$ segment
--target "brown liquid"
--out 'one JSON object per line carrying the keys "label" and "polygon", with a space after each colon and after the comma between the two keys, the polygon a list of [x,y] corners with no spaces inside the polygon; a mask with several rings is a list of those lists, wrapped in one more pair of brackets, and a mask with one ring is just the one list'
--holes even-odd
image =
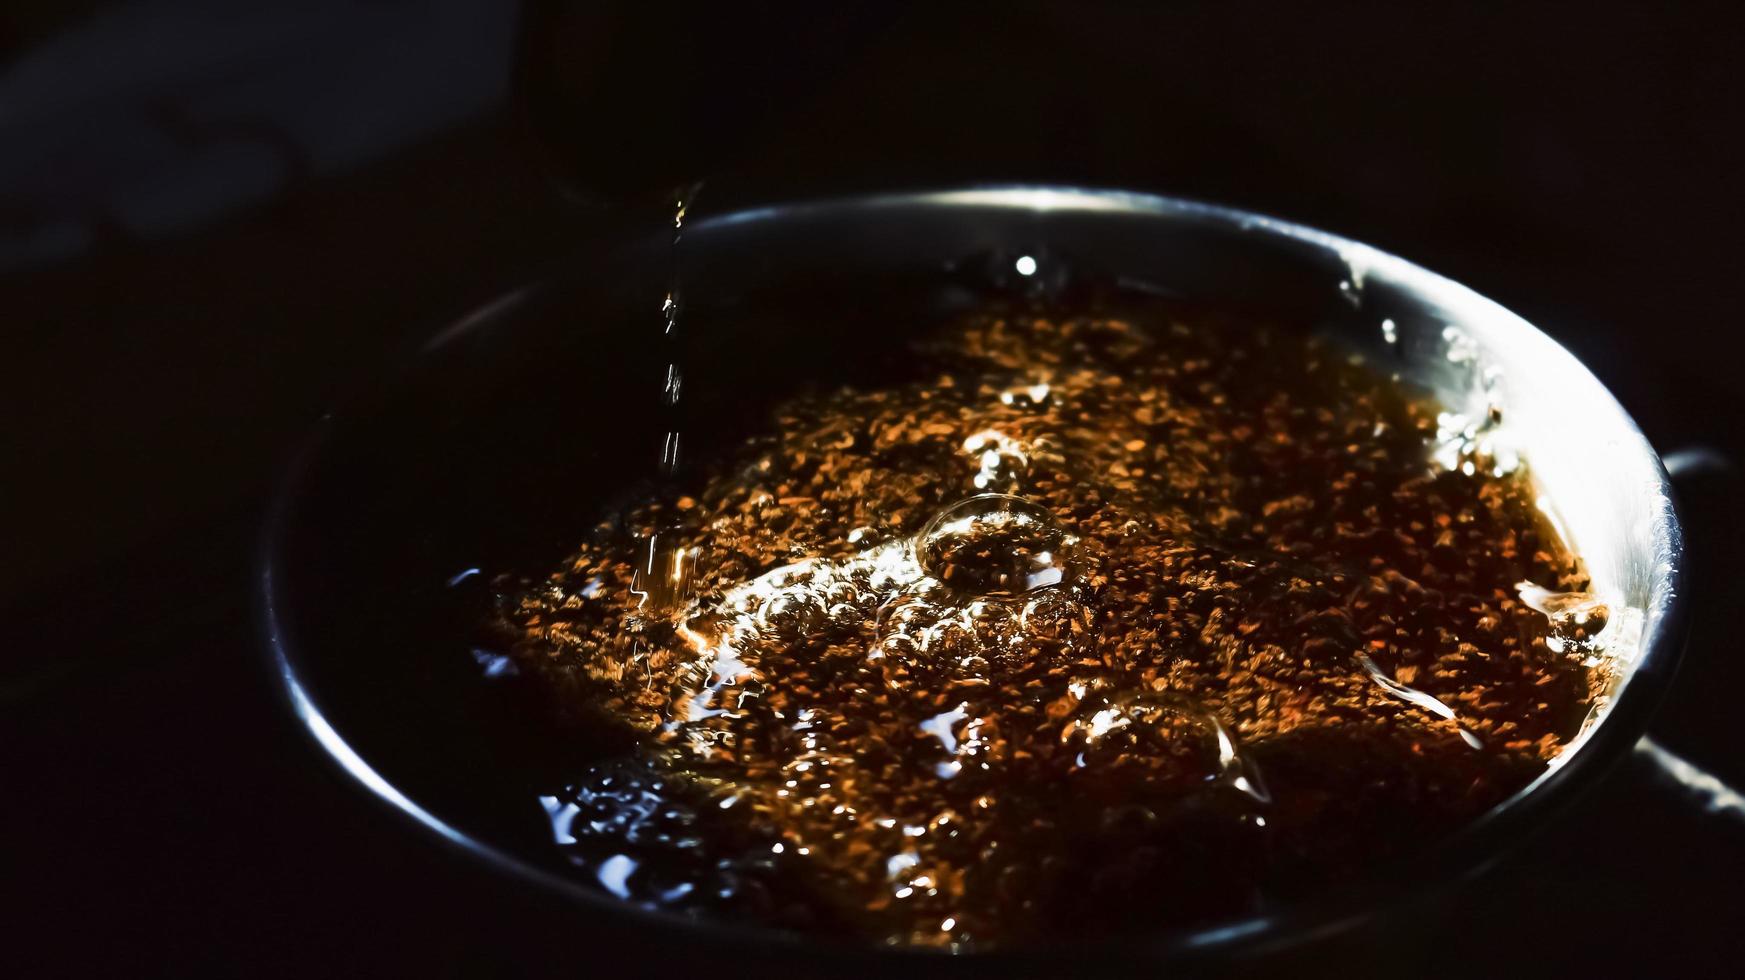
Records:
{"label": "brown liquid", "polygon": [[686,497],[648,503],[605,523],[565,568],[503,603],[515,658],[538,674],[570,715],[635,735],[635,748],[544,799],[570,858],[621,898],[704,916],[891,944],[976,948],[1127,930],[1155,931],[1248,914],[1420,852],[1528,783],[1577,731],[1604,680],[1587,655],[1608,612],[1583,596],[1552,596],[1521,600],[1518,582],[1578,594],[1588,583],[1537,511],[1525,480],[1467,449],[1453,469],[1432,463],[1438,412],[1326,344],[1288,331],[1216,324],[984,315],[953,325],[916,351],[933,375],[915,384],[814,394],[785,404],[769,428]]}

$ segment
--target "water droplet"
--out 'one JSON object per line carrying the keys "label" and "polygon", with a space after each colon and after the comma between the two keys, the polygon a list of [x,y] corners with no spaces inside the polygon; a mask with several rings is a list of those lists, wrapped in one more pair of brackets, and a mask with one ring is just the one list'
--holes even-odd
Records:
{"label": "water droplet", "polygon": [[677,472],[680,456],[680,432],[676,430],[669,430],[663,440],[659,464],[661,475],[670,476]]}
{"label": "water droplet", "polygon": [[667,405],[675,405],[679,402],[682,388],[683,381],[681,369],[677,363],[668,363],[666,378],[663,390],[663,399]]}
{"label": "water droplet", "polygon": [[691,549],[685,548],[681,535],[668,531],[648,535],[644,560],[633,576],[632,594],[637,596],[637,611],[645,616],[673,611],[690,598],[693,572]]}
{"label": "water droplet", "polygon": [[1339,289],[1342,297],[1355,308],[1362,308],[1363,296],[1370,265],[1368,256],[1355,250],[1341,250],[1340,255],[1346,266],[1347,276],[1339,282]]}
{"label": "water droplet", "polygon": [[1456,325],[1446,325],[1441,333],[1445,344],[1445,357],[1449,363],[1459,365],[1477,365],[1480,359],[1480,351],[1477,341],[1466,331]]}
{"label": "water droplet", "polygon": [[970,257],[959,265],[980,287],[1035,296],[1058,296],[1071,284],[1071,273],[1062,257],[1038,243],[1010,249],[997,249]]}
{"label": "water droplet", "polygon": [[916,551],[922,571],[960,593],[982,595],[1017,594],[1061,583],[1069,576],[1068,553],[1076,540],[1067,534],[1049,511],[1020,497],[1003,494],[983,494],[951,504],[932,519],[919,535]]}

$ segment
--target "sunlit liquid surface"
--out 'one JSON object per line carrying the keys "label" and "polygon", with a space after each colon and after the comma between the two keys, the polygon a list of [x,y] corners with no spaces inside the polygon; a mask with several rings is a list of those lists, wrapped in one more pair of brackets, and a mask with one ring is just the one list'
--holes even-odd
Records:
{"label": "sunlit liquid surface", "polygon": [[783,405],[765,433],[712,464],[699,482],[608,518],[566,567],[530,587],[501,581],[504,644],[586,736],[616,730],[633,744],[541,797],[556,841],[579,871],[618,899],[686,914],[881,943],[959,950],[1209,923],[1304,899],[1370,869],[1410,868],[1409,859],[1530,781],[1578,730],[1600,689],[1607,611],[1535,508],[1520,459],[1494,452],[1495,416],[1472,421],[1407,397],[1347,354],[1287,330],[1088,317],[1059,320],[987,314],[953,325],[917,348],[915,381],[874,389],[813,392]]}

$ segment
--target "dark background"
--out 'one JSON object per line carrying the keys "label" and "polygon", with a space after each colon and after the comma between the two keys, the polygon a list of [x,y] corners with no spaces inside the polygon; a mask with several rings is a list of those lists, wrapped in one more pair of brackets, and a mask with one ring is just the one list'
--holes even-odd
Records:
{"label": "dark background", "polygon": [[[265,498],[288,451],[324,408],[379,372],[411,341],[549,267],[599,226],[649,215],[666,184],[711,175],[700,209],[833,191],[1014,179],[1135,187],[1247,207],[1329,229],[1406,256],[1495,297],[1562,341],[1601,375],[1662,451],[1703,445],[1742,460],[1737,293],[1745,163],[1738,22],[1725,5],[1042,4],[725,5],[717,8],[332,1],[300,3],[23,3],[0,15],[0,435],[7,467],[0,485],[0,804],[16,826],[0,847],[2,945],[7,974],[580,973],[601,969],[600,936],[414,836],[328,769],[274,698],[250,604],[252,548]],[[1636,762],[1484,880],[1388,926],[1289,960],[1289,972],[1727,975],[1737,969],[1745,823],[1703,815]],[[1684,487],[1699,621],[1685,670],[1655,730],[1666,746],[1744,783],[1731,612],[1745,596],[1733,558],[1745,556],[1728,476]]]}

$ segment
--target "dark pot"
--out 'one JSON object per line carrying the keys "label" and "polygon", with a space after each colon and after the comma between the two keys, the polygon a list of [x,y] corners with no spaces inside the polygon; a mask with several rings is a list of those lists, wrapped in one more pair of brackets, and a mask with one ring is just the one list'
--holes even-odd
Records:
{"label": "dark pot", "polygon": [[[795,380],[841,370],[865,345],[893,343],[891,309],[903,324],[972,304],[989,290],[1054,290],[1091,278],[1195,300],[1242,304],[1322,326],[1458,407],[1500,397],[1508,429],[1599,587],[1638,612],[1618,646],[1621,682],[1581,737],[1547,773],[1401,876],[1388,876],[1270,916],[1092,946],[984,955],[1003,966],[1054,972],[1108,957],[1169,962],[1237,959],[1371,917],[1407,893],[1433,892],[1479,869],[1633,747],[1672,672],[1684,635],[1680,529],[1661,462],[1630,418],[1581,363],[1528,323],[1470,290],[1373,248],[1266,217],[1155,196],[1068,189],[1007,187],[841,199],[714,215],[686,227],[690,312],[689,433],[722,439]],[[600,241],[557,274],[472,314],[432,338],[392,381],[326,420],[286,486],[269,528],[262,584],[267,635],[291,705],[325,751],[366,790],[474,859],[573,909],[588,942],[673,955],[688,947],[719,961],[886,967],[944,966],[939,956],[816,946],[745,930],[705,926],[626,906],[565,873],[532,786],[560,749],[514,684],[483,683],[472,647],[494,572],[537,572],[558,562],[613,495],[653,470],[664,422],[653,410],[662,369],[652,342],[666,259],[664,235],[652,228],[646,241]],[[1018,255],[1037,260],[1031,276],[1011,272]],[[471,567],[484,572],[450,587],[449,579]]]}

